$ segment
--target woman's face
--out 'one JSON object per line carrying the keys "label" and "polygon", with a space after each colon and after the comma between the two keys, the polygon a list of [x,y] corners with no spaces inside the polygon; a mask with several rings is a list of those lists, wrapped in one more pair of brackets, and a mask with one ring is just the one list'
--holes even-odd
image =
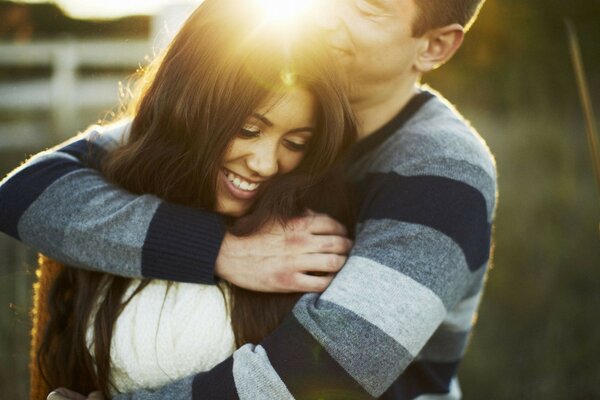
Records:
{"label": "woman's face", "polygon": [[244,215],[256,199],[257,188],[274,177],[291,171],[298,166],[304,156],[315,129],[315,100],[312,94],[305,89],[295,88],[275,100],[271,99],[263,104],[249,117],[239,133],[230,143],[224,157],[217,183],[216,197],[217,212],[237,217]]}

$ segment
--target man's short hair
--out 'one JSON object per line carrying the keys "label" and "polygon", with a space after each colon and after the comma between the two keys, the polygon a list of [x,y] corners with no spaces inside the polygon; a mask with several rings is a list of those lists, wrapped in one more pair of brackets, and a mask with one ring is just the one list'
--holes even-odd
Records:
{"label": "man's short hair", "polygon": [[474,21],[479,11],[485,0],[413,0],[417,7],[417,15],[413,25],[413,36],[417,37],[421,36],[431,29],[437,28],[456,23],[462,25],[467,31]]}

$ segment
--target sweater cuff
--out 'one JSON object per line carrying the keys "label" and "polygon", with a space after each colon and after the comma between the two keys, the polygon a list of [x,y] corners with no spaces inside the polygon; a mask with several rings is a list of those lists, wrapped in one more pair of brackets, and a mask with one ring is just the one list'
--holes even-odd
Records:
{"label": "sweater cuff", "polygon": [[142,250],[142,275],[146,278],[192,283],[215,284],[214,267],[225,233],[225,224],[218,215],[188,207],[166,203],[162,203],[158,208],[150,224]]}

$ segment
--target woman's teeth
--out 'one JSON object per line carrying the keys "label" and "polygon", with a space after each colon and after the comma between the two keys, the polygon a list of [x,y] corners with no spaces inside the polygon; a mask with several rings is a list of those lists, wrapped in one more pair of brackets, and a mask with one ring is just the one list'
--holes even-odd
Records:
{"label": "woman's teeth", "polygon": [[244,180],[234,174],[228,171],[227,176],[228,180],[236,187],[242,190],[252,192],[250,191],[255,191],[260,185],[260,183],[251,183]]}

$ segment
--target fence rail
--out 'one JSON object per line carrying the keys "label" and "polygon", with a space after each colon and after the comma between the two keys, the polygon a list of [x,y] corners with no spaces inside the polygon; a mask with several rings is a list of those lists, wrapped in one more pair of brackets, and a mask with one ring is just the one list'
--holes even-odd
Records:
{"label": "fence rail", "polygon": [[[52,73],[47,78],[16,81],[0,82],[0,114],[9,115],[13,112],[48,111],[50,118],[46,123],[49,128],[47,138],[51,141],[60,136],[73,134],[81,125],[77,115],[83,109],[100,111],[116,105],[119,99],[118,82],[127,76],[123,74],[101,74],[89,77],[80,75],[81,68],[90,68],[96,71],[120,69],[134,71],[140,66],[145,65],[153,55],[151,42],[147,40],[78,40],[67,39],[55,41],[44,41],[22,44],[0,44],[0,68],[7,69],[30,67],[49,67]],[[11,133],[14,124],[0,120],[0,149],[10,148],[14,143],[20,143]],[[39,126],[41,121],[30,120],[31,131]],[[18,121],[19,131],[23,131],[23,121]]]}
{"label": "fence rail", "polygon": [[150,42],[146,40],[109,40],[79,40],[68,39],[55,41],[43,41],[19,44],[0,44],[0,66],[13,66],[17,67],[28,66],[47,66],[51,65],[60,66],[66,65],[83,67],[120,67],[127,68],[134,67],[144,61],[144,57],[148,55],[151,49]]}

